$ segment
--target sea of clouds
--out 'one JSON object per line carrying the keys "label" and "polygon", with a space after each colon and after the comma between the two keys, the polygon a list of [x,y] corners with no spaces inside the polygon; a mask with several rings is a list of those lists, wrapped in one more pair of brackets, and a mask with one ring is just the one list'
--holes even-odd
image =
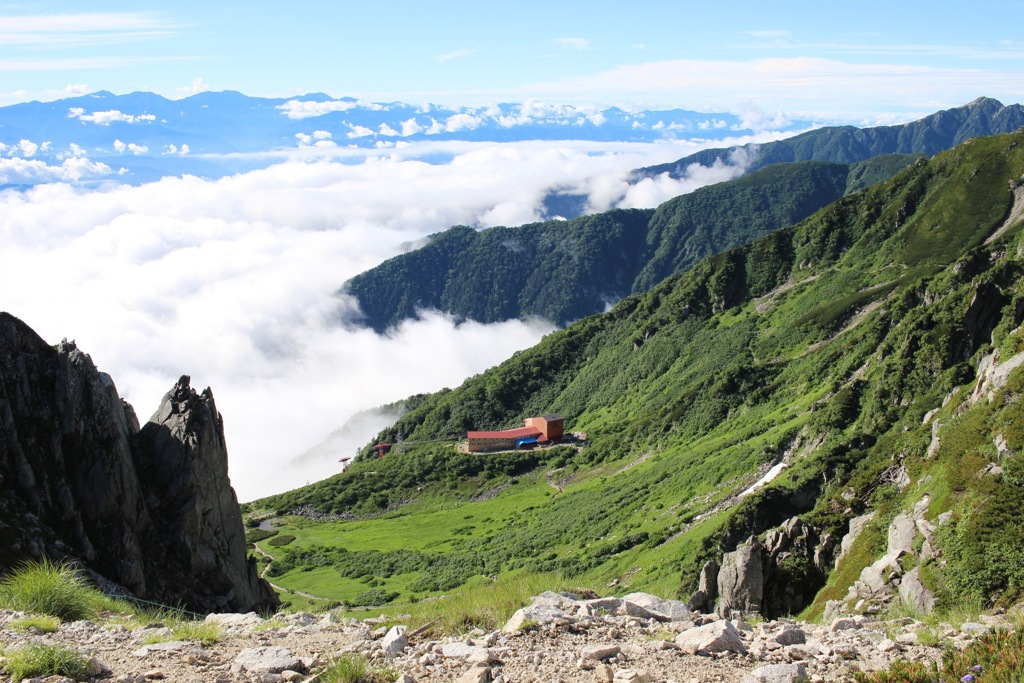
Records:
{"label": "sea of clouds", "polygon": [[537,341],[554,327],[542,320],[455,324],[444,315],[429,311],[382,336],[352,323],[358,313],[355,302],[337,292],[345,280],[421,242],[429,235],[459,223],[478,227],[519,224],[539,219],[544,194],[553,186],[588,194],[591,210],[655,205],[675,195],[740,174],[742,167],[693,168],[683,181],[661,177],[630,186],[624,181],[630,169],[677,159],[700,148],[695,144],[497,143],[416,144],[375,152],[329,151],[325,156],[288,158],[260,170],[214,180],[185,176],[133,187],[115,184],[90,189],[62,181],[0,192],[0,307],[25,321],[50,343],[74,338],[145,420],[180,375],[189,374],[196,389],[211,386],[225,421],[232,481],[242,501],[286,490],[339,472],[338,458],[351,455],[393,417],[362,412],[413,394],[454,386]]}

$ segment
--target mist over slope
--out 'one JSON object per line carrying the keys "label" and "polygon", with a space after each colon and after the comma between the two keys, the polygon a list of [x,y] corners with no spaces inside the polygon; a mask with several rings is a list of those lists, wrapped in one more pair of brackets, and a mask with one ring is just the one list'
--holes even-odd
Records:
{"label": "mist over slope", "polygon": [[494,322],[537,315],[561,325],[604,310],[628,294],[646,291],[674,273],[684,272],[705,257],[743,244],[802,219],[835,200],[866,177],[881,180],[916,158],[902,156],[850,166],[812,162],[773,165],[738,179],[714,184],[665,202],[654,210],[616,210],[567,221],[549,221],[512,228],[498,227],[477,231],[462,225],[432,236],[424,246],[389,260],[349,280],[341,291],[357,298],[363,322],[379,332],[428,310],[440,310],[459,319]]}

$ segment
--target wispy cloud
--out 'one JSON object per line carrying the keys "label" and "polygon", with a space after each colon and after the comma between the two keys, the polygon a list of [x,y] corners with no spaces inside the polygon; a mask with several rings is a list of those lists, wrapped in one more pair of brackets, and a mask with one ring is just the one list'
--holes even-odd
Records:
{"label": "wispy cloud", "polygon": [[89,58],[41,59],[0,59],[0,72],[51,71],[112,68],[126,66],[139,61],[134,59],[107,57],[93,57]]}
{"label": "wispy cloud", "polygon": [[763,50],[767,48],[783,49],[790,52],[821,55],[861,55],[906,57],[911,56],[983,60],[1024,60],[1024,42],[1005,40],[983,45],[930,43],[907,43],[832,41],[814,41],[800,40],[789,31],[781,30],[745,31],[746,35],[757,40],[747,43],[731,46],[730,49]]}
{"label": "wispy cloud", "polygon": [[694,101],[691,106],[712,103],[717,107],[748,100],[772,102],[785,109],[807,111],[859,110],[865,100],[875,102],[880,109],[891,107],[951,106],[967,102],[982,94],[1016,102],[1024,93],[1024,72],[978,68],[948,68],[895,63],[858,63],[811,57],[788,57],[744,61],[710,60],[676,60],[627,65],[588,76],[526,86],[529,91],[542,94],[557,93],[561,96],[593,97],[611,91],[651,101],[677,98],[680,92],[699,94],[701,101]]}
{"label": "wispy cloud", "polygon": [[792,37],[792,33],[787,30],[753,30],[744,32],[748,35],[756,38],[760,38],[778,40],[788,39]]}
{"label": "wispy cloud", "polygon": [[582,50],[586,50],[590,48],[590,42],[588,39],[575,37],[557,38],[554,42],[563,49]]}
{"label": "wispy cloud", "polygon": [[470,49],[462,49],[434,56],[434,60],[441,63],[447,62],[453,60],[465,58],[474,55],[477,51]]}
{"label": "wispy cloud", "polygon": [[175,56],[171,57],[155,56],[136,56],[134,57],[94,57],[72,58],[42,59],[0,59],[0,72],[70,71],[96,69],[108,69],[134,67],[149,63],[199,60],[205,58],[196,56]]}
{"label": "wispy cloud", "polygon": [[90,12],[60,14],[13,16],[0,16],[0,45],[9,46],[66,47],[165,38],[175,35],[180,25],[159,14],[145,13]]}

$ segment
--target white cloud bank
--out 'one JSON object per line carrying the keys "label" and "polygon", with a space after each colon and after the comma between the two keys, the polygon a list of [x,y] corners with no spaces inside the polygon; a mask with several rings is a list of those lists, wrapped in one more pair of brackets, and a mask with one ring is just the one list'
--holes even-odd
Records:
{"label": "white cloud bank", "polygon": [[[212,387],[226,422],[232,480],[242,500],[286,490],[338,472],[338,461],[373,433],[351,433],[299,467],[286,462],[313,447],[359,411],[459,382],[534,343],[551,328],[546,323],[513,321],[495,325],[455,324],[433,312],[382,337],[342,323],[354,313],[354,302],[334,294],[346,279],[405,249],[408,244],[454,224],[514,224],[537,219],[541,200],[549,186],[574,187],[593,193],[592,203],[641,205],[643,197],[630,195],[621,179],[630,168],[683,156],[689,148],[636,146],[630,154],[595,154],[565,146],[533,144],[463,145],[449,164],[428,164],[410,157],[374,157],[358,163],[288,161],[262,170],[213,181],[189,177],[89,191],[58,183],[0,194],[0,307],[23,319],[52,344],[64,337],[77,339],[145,420],[181,373],[191,375],[195,388]],[[12,163],[60,177],[70,166],[91,164],[85,157],[71,157],[59,168],[28,159],[0,159],[0,177]]]}
{"label": "white cloud bank", "polygon": [[386,106],[381,104],[352,100],[307,101],[303,100],[289,100],[278,107],[289,119],[298,120],[320,116],[335,112],[343,112],[355,109],[363,109],[377,111],[387,110]]}
{"label": "white cloud bank", "polygon": [[78,107],[68,109],[68,118],[74,118],[84,122],[89,122],[99,125],[108,126],[112,123],[117,122],[121,122],[130,124],[141,123],[152,123],[156,119],[155,115],[149,114],[134,115],[126,114],[117,110],[111,110],[86,114],[84,108]]}

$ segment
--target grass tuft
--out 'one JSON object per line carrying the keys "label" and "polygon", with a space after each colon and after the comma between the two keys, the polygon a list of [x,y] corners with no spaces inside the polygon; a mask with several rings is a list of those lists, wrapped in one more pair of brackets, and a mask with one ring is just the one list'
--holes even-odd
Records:
{"label": "grass tuft", "polygon": [[59,618],[47,615],[31,615],[23,618],[15,619],[9,623],[9,627],[13,630],[25,633],[31,632],[52,633],[57,631],[61,623]]}
{"label": "grass tuft", "polygon": [[171,626],[172,631],[176,639],[194,641],[204,645],[211,645],[217,643],[223,638],[224,630],[221,624],[211,622],[197,621],[182,621]]}
{"label": "grass tuft", "polygon": [[168,622],[169,633],[164,631],[147,634],[143,639],[144,644],[153,644],[175,640],[192,641],[205,645],[211,645],[217,643],[223,638],[224,630],[220,624],[209,622],[189,620]]}
{"label": "grass tuft", "polygon": [[64,621],[74,621],[92,618],[95,614],[99,593],[87,585],[71,566],[55,564],[47,560],[23,564],[0,583],[0,605],[8,609],[52,616]]}
{"label": "grass tuft", "polygon": [[1024,627],[1010,631],[1004,630],[991,632],[981,637],[962,651],[951,650],[944,655],[941,668],[934,664],[926,665],[919,662],[896,661],[888,671],[869,674],[855,673],[856,683],[933,683],[937,680],[948,681],[962,681],[966,683],[1018,683],[1024,679]]}
{"label": "grass tuft", "polygon": [[5,653],[5,666],[7,674],[16,682],[27,678],[44,677],[57,675],[66,676],[77,680],[84,675],[87,661],[81,654],[67,647],[34,643],[13,648]]}
{"label": "grass tuft", "polygon": [[371,667],[365,658],[357,654],[346,653],[331,661],[317,676],[317,680],[323,683],[390,683],[398,677],[399,672],[391,666],[379,666]]}
{"label": "grass tuft", "polygon": [[550,574],[514,574],[501,576],[495,581],[478,579],[444,597],[421,601],[412,607],[413,623],[430,624],[430,632],[439,635],[464,633],[475,628],[491,631],[502,628],[515,611],[529,603],[533,597],[547,590],[561,591],[565,586],[564,580]]}

